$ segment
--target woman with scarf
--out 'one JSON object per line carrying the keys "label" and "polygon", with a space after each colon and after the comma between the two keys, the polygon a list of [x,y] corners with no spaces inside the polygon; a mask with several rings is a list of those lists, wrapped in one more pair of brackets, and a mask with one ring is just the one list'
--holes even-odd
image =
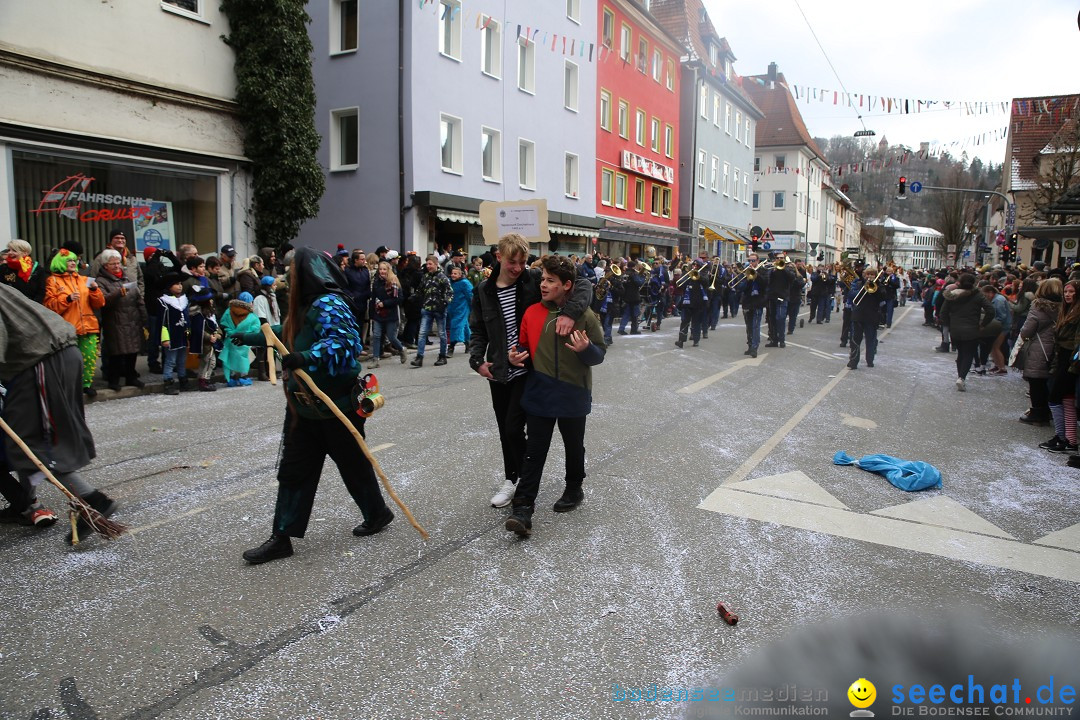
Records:
{"label": "woman with scarf", "polygon": [[83,359],[82,387],[85,394],[90,397],[97,396],[92,384],[99,354],[99,338],[100,326],[94,311],[102,308],[105,304],[105,298],[95,278],[85,278],[78,273],[79,264],[77,255],[62,248],[54,257],[50,264],[51,275],[47,278],[44,305],[62,317],[76,329],[77,343]]}
{"label": "woman with scarf", "polygon": [[[383,499],[374,470],[346,426],[290,372],[302,368],[363,436],[365,420],[355,412],[356,384],[362,370],[358,357],[362,349],[357,314],[347,290],[348,282],[335,260],[310,248],[298,248],[291,266],[289,305],[283,327],[273,328],[289,351],[282,360],[287,405],[278,475],[278,491],[271,536],[265,543],[242,554],[247,563],[258,564],[293,555],[292,537],[304,537],[325,459],[329,454],[365,520],[352,530],[357,537],[377,533],[395,518]],[[266,346],[263,334],[255,332],[231,337],[233,345]]]}
{"label": "woman with scarf", "polygon": [[114,391],[120,391],[120,375],[125,376],[127,386],[141,388],[145,384],[139,379],[135,366],[136,358],[142,347],[147,317],[146,309],[139,292],[137,282],[125,275],[120,252],[107,248],[99,255],[102,263],[96,279],[104,295],[105,303],[102,312],[102,354],[106,357],[105,368],[109,388]]}
{"label": "woman with scarf", "polygon": [[18,290],[26,297],[36,302],[40,303],[44,302],[47,273],[31,256],[31,247],[28,242],[18,239],[14,239],[9,242],[5,252],[4,262],[0,270],[0,281]]}

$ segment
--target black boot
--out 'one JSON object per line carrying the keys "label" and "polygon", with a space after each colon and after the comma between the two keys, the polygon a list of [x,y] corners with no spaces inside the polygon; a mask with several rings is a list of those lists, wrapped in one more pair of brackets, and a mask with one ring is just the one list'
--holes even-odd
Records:
{"label": "black boot", "polygon": [[257,548],[246,550],[243,554],[243,559],[250,564],[259,564],[292,556],[294,553],[290,537],[281,535],[272,534],[269,539]]}
{"label": "black boot", "polygon": [[186,375],[180,377],[178,381],[178,388],[180,392],[185,392],[190,389],[189,384],[189,379]]}
{"label": "black boot", "polygon": [[678,339],[675,343],[676,346],[681,349],[683,347],[686,340],[686,335],[683,333],[679,333]]}
{"label": "black boot", "polygon": [[533,506],[521,505],[515,505],[512,514],[505,522],[505,529],[515,533],[520,538],[528,538],[531,534],[531,518],[534,509]]}
{"label": "black boot", "polygon": [[388,507],[384,507],[384,512],[371,520],[366,520],[354,528],[352,532],[356,536],[361,537],[371,535],[377,533],[387,526],[395,517],[393,513]]}
{"label": "black boot", "polygon": [[411,361],[410,365],[417,368],[422,367],[423,363],[423,356],[418,355]]}
{"label": "black boot", "polygon": [[164,395],[179,395],[179,390],[177,387],[175,380],[164,380]]}
{"label": "black boot", "polygon": [[583,501],[584,497],[583,491],[580,485],[574,486],[567,484],[561,497],[555,503],[553,507],[554,512],[561,513],[572,511]]}
{"label": "black boot", "polygon": [[447,365],[447,355],[440,355],[437,359],[433,365],[437,366]]}

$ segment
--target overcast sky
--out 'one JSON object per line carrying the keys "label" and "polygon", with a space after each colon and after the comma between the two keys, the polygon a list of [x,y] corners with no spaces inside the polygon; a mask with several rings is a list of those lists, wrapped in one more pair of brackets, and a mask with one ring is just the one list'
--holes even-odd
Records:
{"label": "overcast sky", "polygon": [[[848,92],[911,99],[963,101],[1005,101],[1018,97],[1080,93],[1080,31],[1077,18],[1080,2],[1073,0],[797,0],[757,1],[753,0],[703,0],[719,34],[727,38],[736,57],[735,70],[740,75],[764,74],[770,61],[776,62],[790,84],[841,91],[840,85],[799,10],[800,5]],[[865,126],[891,142],[917,147],[921,141],[950,143],[1008,127],[1008,114],[964,116],[959,109],[912,115],[888,115],[879,110],[864,114]],[[853,109],[831,103],[797,103],[812,136],[850,135],[861,127]],[[1004,160],[1005,140],[985,145],[966,144],[967,153],[998,164]],[[958,157],[962,149],[958,144],[949,151]]]}

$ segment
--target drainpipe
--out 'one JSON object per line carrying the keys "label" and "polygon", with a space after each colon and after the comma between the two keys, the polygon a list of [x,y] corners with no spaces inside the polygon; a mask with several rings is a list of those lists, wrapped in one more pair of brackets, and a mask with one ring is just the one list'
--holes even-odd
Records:
{"label": "drainpipe", "polygon": [[406,216],[413,205],[406,205],[405,180],[405,157],[404,146],[405,142],[404,95],[405,64],[404,59],[404,35],[405,15],[404,0],[398,0],[398,85],[397,89],[398,133],[399,199],[399,251],[404,253],[405,249],[404,244]]}
{"label": "drainpipe", "polygon": [[[696,106],[697,99],[701,97],[698,86],[698,67],[695,63],[693,67],[694,79],[693,91],[694,96],[692,101],[695,105],[690,112],[694,120],[693,124],[691,165],[693,169],[690,188],[691,192],[690,205],[690,230],[694,238],[693,243],[697,243],[698,232],[695,206],[697,182],[696,173],[698,165],[696,158],[698,153],[697,140],[697,135],[699,120],[699,112]],[[696,252],[695,247],[691,245],[690,252],[692,256]]]}

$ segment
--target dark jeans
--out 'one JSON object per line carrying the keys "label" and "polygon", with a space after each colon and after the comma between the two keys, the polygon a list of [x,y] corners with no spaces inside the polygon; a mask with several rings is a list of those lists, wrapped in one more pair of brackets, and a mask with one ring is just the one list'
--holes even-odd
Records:
{"label": "dark jeans", "polygon": [[962,379],[966,379],[976,355],[980,341],[977,337],[969,340],[958,340],[953,337],[952,342],[957,347],[957,353],[956,364],[958,377]]}
{"label": "dark jeans", "polygon": [[639,316],[639,304],[625,304],[619,328],[619,332],[624,332],[627,324],[629,321],[631,325],[631,332],[638,332]]}
{"label": "dark jeans", "polygon": [[702,329],[702,317],[705,311],[704,309],[694,309],[689,306],[680,307],[681,319],[681,323],[679,333],[679,339],[685,341],[689,330],[691,340],[695,343],[699,342]]}
{"label": "dark jeans", "polygon": [[396,309],[392,314],[393,319],[383,320],[376,319],[372,321],[372,341],[373,349],[372,358],[378,360],[381,356],[383,348],[384,337],[387,345],[400,352],[405,352],[402,344],[398,341],[396,333],[397,329]]}
{"label": "dark jeans", "polygon": [[[273,524],[274,534],[295,537],[304,537],[325,460],[328,455],[336,465],[347,489],[366,520],[378,519],[388,509],[382,496],[374,470],[348,429],[335,417],[323,420],[297,418],[291,409],[287,409],[284,423],[282,452],[278,468],[278,492]],[[350,411],[346,415],[363,437],[365,419]]]}
{"label": "dark jeans", "polygon": [[520,401],[528,375],[522,375],[505,383],[489,381],[492,403],[496,417],[503,457],[505,478],[515,482],[520,476],[526,449],[526,416],[520,405]]}
{"label": "dark jeans", "polygon": [[797,320],[798,313],[802,304],[801,299],[793,302],[789,301],[787,311],[787,333],[794,333]]}
{"label": "dark jeans", "polygon": [[747,343],[750,348],[756,348],[760,345],[761,322],[764,308],[744,308],[743,312],[747,335]]}
{"label": "dark jeans", "polygon": [[1044,420],[1049,420],[1051,416],[1048,404],[1049,390],[1047,378],[1026,378],[1029,385],[1031,414],[1034,418]]}
{"label": "dark jeans", "polygon": [[833,303],[834,299],[832,295],[824,295],[817,299],[817,321],[819,324],[823,322],[830,322]]}
{"label": "dark jeans", "polygon": [[585,477],[585,461],[584,438],[587,416],[554,418],[529,415],[527,419],[527,445],[521,475],[513,501],[515,512],[520,508],[531,515],[536,499],[554,428],[557,422],[563,441],[566,455],[565,480],[567,488],[580,488]]}
{"label": "dark jeans", "polygon": [[851,309],[845,306],[842,311],[842,320],[841,339],[840,337],[841,344],[846,344],[849,342],[851,335]]}
{"label": "dark jeans", "polygon": [[858,365],[860,358],[861,344],[865,339],[866,349],[866,363],[874,363],[878,343],[877,338],[877,325],[876,321],[861,322],[853,319],[851,330],[851,347],[849,353],[849,367]]}
{"label": "dark jeans", "polygon": [[406,319],[403,328],[402,332],[399,338],[402,343],[407,344],[417,344],[420,321],[420,316],[412,319]]}

